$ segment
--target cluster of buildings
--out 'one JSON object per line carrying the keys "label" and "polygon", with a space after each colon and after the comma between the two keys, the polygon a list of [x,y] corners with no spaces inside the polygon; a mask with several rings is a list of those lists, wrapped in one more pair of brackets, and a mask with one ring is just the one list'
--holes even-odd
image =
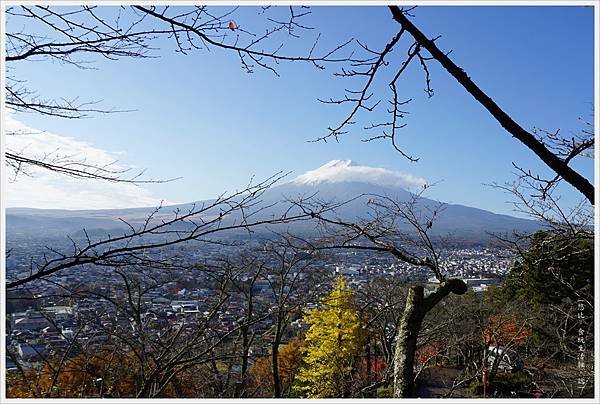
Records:
{"label": "cluster of buildings", "polygon": [[[78,267],[65,270],[56,276],[52,284],[41,282],[28,285],[27,296],[10,295],[7,313],[7,348],[10,354],[5,362],[8,369],[29,368],[42,365],[47,357],[59,354],[77,355],[80,346],[105,343],[116,335],[139,332],[138,327],[143,326],[145,332],[155,332],[158,337],[175,324],[189,328],[210,317],[212,329],[225,333],[243,322],[247,308],[248,294],[252,293],[254,310],[268,313],[274,306],[272,283],[276,281],[275,274],[253,279],[250,288],[246,287],[252,278],[241,276],[238,286],[233,282],[228,288],[226,304],[218,305],[222,297],[218,277],[193,268],[199,262],[217,264],[224,254],[222,246],[206,244],[199,248],[195,246],[177,246],[177,266],[182,267],[189,265],[189,270],[168,271],[131,269],[131,284],[126,288],[122,276],[117,274],[110,268]],[[410,265],[399,261],[389,254],[350,250],[336,251],[324,261],[317,262],[310,269],[332,275],[341,274],[347,277],[350,285],[359,288],[372,278],[393,276],[409,283],[419,282],[432,289],[437,281],[427,268]],[[455,248],[443,252],[446,276],[463,278],[468,286],[478,292],[500,282],[512,264],[511,256],[501,249],[477,248]],[[16,247],[7,262],[8,274],[17,277],[30,269],[30,257],[41,254],[46,246],[26,242],[28,254]],[[321,289],[320,284],[309,282],[302,272],[288,303],[292,304]],[[265,340],[264,355],[268,352],[268,342],[272,340],[273,322],[271,317],[266,317],[253,325],[260,339]],[[300,328],[300,310],[291,321],[286,338],[291,338]],[[301,303],[304,308],[317,306],[314,300]],[[123,310],[128,305],[138,305],[131,311]],[[166,256],[176,251],[167,250],[160,253]],[[65,295],[65,288],[70,288],[70,295]],[[139,319],[131,315],[138,310]],[[132,292],[136,284],[139,292]],[[130,301],[131,293],[137,298]],[[297,275],[292,271],[289,276]]]}
{"label": "cluster of buildings", "polygon": [[[467,286],[477,293],[483,292],[490,286],[499,285],[508,273],[514,262],[514,256],[508,251],[498,248],[485,248],[459,248],[447,250],[441,253],[441,266],[447,278],[456,278],[464,280]],[[381,254],[376,255],[355,251],[346,251],[336,254],[336,264],[327,264],[336,273],[342,274],[350,279],[352,284],[358,286],[367,283],[369,279],[375,276],[394,277],[408,283],[422,283],[430,289],[434,289],[439,282],[427,267],[412,265],[398,260],[390,254]]]}

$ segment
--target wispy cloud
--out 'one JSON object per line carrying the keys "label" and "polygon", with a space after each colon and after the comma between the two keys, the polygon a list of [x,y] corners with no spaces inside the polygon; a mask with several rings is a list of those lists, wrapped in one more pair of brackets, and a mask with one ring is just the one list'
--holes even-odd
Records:
{"label": "wispy cloud", "polygon": [[[73,178],[40,168],[27,167],[26,175],[22,173],[17,175],[3,167],[8,179],[6,190],[6,206],[12,207],[54,208],[65,209],[101,209],[130,207],[154,206],[160,203],[160,199],[153,196],[151,192],[142,186],[129,183],[119,183],[96,180]],[[68,137],[43,131],[29,127],[14,118],[11,113],[6,113],[4,126],[6,133],[16,133],[12,135],[6,135],[6,149],[33,158],[60,159],[68,158],[98,166],[109,166],[114,170],[134,168],[115,163],[117,154],[98,148],[91,144]]]}
{"label": "wispy cloud", "polygon": [[333,160],[314,170],[309,171],[297,177],[294,182],[302,184],[317,184],[323,182],[363,182],[372,183],[384,186],[400,187],[406,189],[412,189],[416,187],[421,187],[427,183],[425,179],[411,174],[379,168],[358,165],[350,160]]}

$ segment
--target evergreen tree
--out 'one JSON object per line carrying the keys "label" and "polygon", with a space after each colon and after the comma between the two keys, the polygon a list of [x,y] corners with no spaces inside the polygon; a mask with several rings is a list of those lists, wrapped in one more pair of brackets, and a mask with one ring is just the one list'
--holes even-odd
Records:
{"label": "evergreen tree", "polygon": [[593,294],[594,254],[593,237],[568,237],[550,232],[538,232],[534,236],[528,249],[523,255],[522,260],[514,265],[505,283],[504,292],[509,300],[522,297],[527,299],[536,305],[559,304],[566,300],[572,303],[583,298],[591,301]]}
{"label": "evergreen tree", "polygon": [[349,379],[353,370],[355,359],[364,344],[365,334],[353,300],[353,295],[344,278],[340,276],[336,280],[331,293],[321,301],[321,308],[310,310],[305,314],[304,321],[310,326],[307,332],[304,351],[304,364],[297,377],[297,391],[308,398],[347,397],[350,393]]}

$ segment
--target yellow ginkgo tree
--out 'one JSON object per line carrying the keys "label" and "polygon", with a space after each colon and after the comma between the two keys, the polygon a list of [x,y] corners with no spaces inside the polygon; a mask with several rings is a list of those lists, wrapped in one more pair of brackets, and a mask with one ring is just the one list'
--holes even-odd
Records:
{"label": "yellow ginkgo tree", "polygon": [[356,358],[364,344],[365,334],[355,305],[353,301],[353,294],[344,277],[340,276],[336,280],[330,294],[321,300],[321,308],[308,310],[303,319],[309,326],[305,339],[305,345],[303,349],[303,357],[304,365],[301,369],[296,379],[296,391],[307,398],[347,397],[349,393],[349,381]]}

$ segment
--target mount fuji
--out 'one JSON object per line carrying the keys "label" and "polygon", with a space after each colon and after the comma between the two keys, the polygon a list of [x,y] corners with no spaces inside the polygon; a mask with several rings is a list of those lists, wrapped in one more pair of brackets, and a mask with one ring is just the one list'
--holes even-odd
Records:
{"label": "mount fuji", "polygon": [[[349,160],[333,160],[320,167],[300,175],[291,181],[268,189],[261,198],[262,206],[269,207],[253,218],[257,220],[272,217],[285,210],[287,200],[314,195],[318,200],[342,202],[357,198],[337,209],[336,215],[347,220],[354,220],[360,217],[365,217],[369,213],[368,195],[383,195],[401,201],[407,200],[414,195],[410,191],[420,190],[427,185],[426,180],[412,175],[380,168],[363,166]],[[6,213],[7,237],[18,234],[25,235],[59,235],[79,232],[84,228],[88,231],[101,232],[126,228],[120,218],[132,224],[142,223],[155,208],[137,208],[90,210],[33,209],[28,208],[7,208]],[[481,209],[455,204],[446,204],[434,223],[432,230],[432,234],[443,235],[450,234],[459,240],[478,241],[489,239],[491,233],[508,233],[513,231],[530,232],[540,229],[539,222],[506,215],[497,214]],[[304,233],[314,229],[314,225],[307,226],[306,222],[291,225],[290,231],[296,230]],[[176,207],[187,211],[193,203],[163,207],[164,216],[170,214]],[[438,205],[438,201],[420,197],[418,206],[423,207]],[[194,202],[198,205],[209,200]]]}
{"label": "mount fuji", "polygon": [[404,188],[423,187],[426,183],[425,179],[413,176],[413,175],[385,169],[359,165],[351,160],[333,160],[314,170],[309,171],[299,176],[291,182],[298,186],[307,185],[314,186],[325,183],[350,183],[354,182],[358,183],[373,184],[380,186],[395,188]]}

